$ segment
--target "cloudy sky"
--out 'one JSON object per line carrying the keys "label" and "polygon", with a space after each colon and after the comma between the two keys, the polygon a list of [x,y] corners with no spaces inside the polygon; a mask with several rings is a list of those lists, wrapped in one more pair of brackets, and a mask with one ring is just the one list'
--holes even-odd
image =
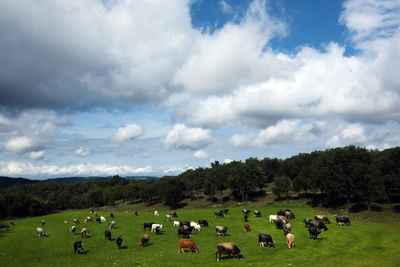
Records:
{"label": "cloudy sky", "polygon": [[210,161],[226,162],[254,157],[286,158],[297,154],[352,144],[373,149],[383,149],[400,145],[400,0],[307,0],[303,1],[283,0],[92,0],[69,1],[62,0],[1,0],[0,5],[0,175],[41,179],[50,177],[118,175],[152,175],[157,176],[177,174],[187,169],[210,165]]}

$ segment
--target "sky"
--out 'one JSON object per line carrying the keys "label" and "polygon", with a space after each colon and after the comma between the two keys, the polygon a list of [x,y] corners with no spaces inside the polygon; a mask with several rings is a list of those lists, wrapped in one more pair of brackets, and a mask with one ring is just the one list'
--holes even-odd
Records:
{"label": "sky", "polygon": [[400,146],[400,0],[303,0],[95,0],[66,1],[62,0],[1,0],[0,5],[0,176],[21,177],[40,179],[74,176],[147,175],[153,176],[176,175],[190,168],[207,167],[216,160],[223,163],[255,157],[262,159],[266,157],[284,159],[298,154],[350,145],[380,150]]}

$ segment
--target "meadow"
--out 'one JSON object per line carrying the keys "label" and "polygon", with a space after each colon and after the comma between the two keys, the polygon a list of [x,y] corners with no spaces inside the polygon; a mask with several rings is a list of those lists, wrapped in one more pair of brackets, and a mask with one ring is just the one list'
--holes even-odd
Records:
{"label": "meadow", "polygon": [[[223,218],[214,218],[215,208],[205,208],[177,210],[178,216],[177,220],[186,221],[197,221],[205,218],[209,223],[209,227],[202,227],[201,232],[195,232],[191,237],[199,248],[200,253],[177,253],[177,229],[172,222],[167,222],[165,216],[169,211],[159,209],[160,217],[156,219],[151,211],[140,211],[139,216],[135,216],[132,209],[125,211],[113,211],[115,218],[110,219],[110,211],[100,211],[99,216],[105,216],[108,222],[101,224],[94,222],[83,224],[85,216],[94,216],[87,211],[70,211],[43,216],[15,220],[9,232],[0,234],[0,266],[268,266],[400,266],[400,224],[396,223],[381,223],[352,220],[352,227],[336,226],[333,216],[328,231],[322,233],[317,240],[311,240],[302,220],[321,213],[304,204],[289,204],[280,203],[261,206],[242,206],[228,207],[231,211]],[[268,216],[283,208],[291,208],[297,219],[291,219],[292,231],[296,239],[296,248],[288,249],[283,231],[276,229],[275,225],[268,222]],[[218,263],[215,259],[215,245],[221,242],[235,242],[244,254],[243,260],[225,257]],[[242,208],[261,210],[263,217],[254,217],[253,212],[249,217],[251,232],[244,232]],[[118,249],[115,241],[104,240],[104,232],[108,227],[111,220],[116,220],[116,228],[111,230],[113,238],[123,237],[122,249]],[[258,232],[270,234],[276,244],[275,248],[259,247],[258,240]],[[143,229],[143,222],[154,222],[163,224],[163,233],[158,235]],[[42,218],[47,222],[44,228],[49,237],[40,237],[36,235],[35,228],[40,226]],[[215,236],[215,225],[229,226],[228,236]],[[73,243],[78,240],[83,240],[84,254],[74,254]],[[143,248],[138,245],[141,237],[145,232],[150,234],[149,246]],[[73,218],[77,218],[82,222],[77,227],[77,234],[69,233]],[[80,231],[84,226],[89,230],[89,238],[81,239]],[[69,224],[63,224],[66,219]],[[391,220],[389,216],[387,222]]]}

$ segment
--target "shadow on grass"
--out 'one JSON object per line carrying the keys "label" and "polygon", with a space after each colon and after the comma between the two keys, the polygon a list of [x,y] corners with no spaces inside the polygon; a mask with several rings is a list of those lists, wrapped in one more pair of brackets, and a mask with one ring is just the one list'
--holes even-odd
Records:
{"label": "shadow on grass", "polygon": [[120,249],[127,249],[129,247],[127,246],[121,246]]}
{"label": "shadow on grass", "polygon": [[82,251],[79,253],[78,254],[84,255],[88,254],[89,250],[85,250],[83,251]]}

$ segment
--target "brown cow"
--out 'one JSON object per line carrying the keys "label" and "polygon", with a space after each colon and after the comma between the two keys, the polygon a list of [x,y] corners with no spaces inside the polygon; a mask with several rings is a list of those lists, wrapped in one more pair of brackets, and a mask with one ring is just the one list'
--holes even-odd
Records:
{"label": "brown cow", "polygon": [[277,218],[275,219],[283,221],[285,224],[289,222],[287,218],[286,217],[281,215],[277,215]]}
{"label": "brown cow", "polygon": [[178,252],[179,254],[181,249],[184,254],[184,248],[188,248],[190,252],[195,251],[197,253],[199,253],[199,249],[198,248],[194,242],[195,241],[193,241],[189,239],[179,239],[178,242]]}
{"label": "brown cow", "polygon": [[66,220],[63,221],[65,222],[63,223],[68,224],[68,221]]}
{"label": "brown cow", "polygon": [[139,245],[142,246],[140,247],[146,246],[148,245],[149,237],[149,235],[148,234],[144,234],[141,238]]}
{"label": "brown cow", "polygon": [[226,254],[230,255],[231,254],[235,257],[237,257],[241,259],[243,258],[243,255],[239,248],[238,248],[236,244],[232,243],[220,243],[216,245],[216,260],[220,262],[220,258],[221,254]]}
{"label": "brown cow", "polygon": [[288,243],[288,247],[289,249],[294,247],[295,245],[295,239],[293,234],[289,233],[286,236],[287,241]]}
{"label": "brown cow", "polygon": [[325,216],[323,215],[316,215],[314,216],[315,220],[325,222],[325,223],[330,224],[330,220]]}
{"label": "brown cow", "polygon": [[250,226],[248,223],[249,222],[244,222],[244,227],[246,232],[250,232],[251,231]]}

